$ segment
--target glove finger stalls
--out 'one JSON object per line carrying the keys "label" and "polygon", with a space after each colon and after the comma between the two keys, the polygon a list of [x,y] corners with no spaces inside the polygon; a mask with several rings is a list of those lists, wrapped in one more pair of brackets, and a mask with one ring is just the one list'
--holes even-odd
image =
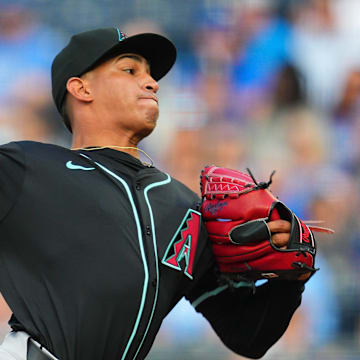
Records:
{"label": "glove finger stalls", "polygon": [[257,259],[263,257],[267,255],[273,251],[268,241],[265,241],[255,246],[248,246],[244,245],[242,246],[234,245],[212,244],[212,249],[215,257],[217,261],[226,263],[233,262],[238,262],[249,261]]}
{"label": "glove finger stalls", "polygon": [[271,233],[266,223],[265,219],[259,219],[257,220],[253,220],[237,226],[232,229],[229,234],[230,240],[232,243],[240,245],[252,243],[256,243],[260,242],[264,240],[269,240],[271,236]]}

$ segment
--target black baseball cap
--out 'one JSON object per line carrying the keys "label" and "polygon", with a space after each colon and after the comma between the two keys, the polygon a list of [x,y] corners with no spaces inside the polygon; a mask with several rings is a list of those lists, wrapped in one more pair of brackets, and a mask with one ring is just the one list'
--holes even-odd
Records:
{"label": "black baseball cap", "polygon": [[52,64],[51,72],[52,82],[52,93],[54,101],[59,112],[61,113],[61,109],[67,91],[66,86],[68,79],[75,76],[80,76],[94,68],[105,59],[124,53],[134,53],[142,56],[149,62],[151,76],[157,81],[163,77],[172,67],[176,59],[176,49],[173,43],[162,35],[150,33],[144,33],[135,35],[129,37],[116,28],[101,28],[73,35],[68,44],[55,58]]}

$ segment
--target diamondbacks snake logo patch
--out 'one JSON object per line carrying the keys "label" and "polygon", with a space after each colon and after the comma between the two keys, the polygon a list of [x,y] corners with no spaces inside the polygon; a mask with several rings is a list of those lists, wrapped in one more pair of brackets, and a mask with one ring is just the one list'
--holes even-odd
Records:
{"label": "diamondbacks snake logo patch", "polygon": [[191,279],[193,279],[193,270],[196,250],[200,229],[201,214],[195,210],[189,209],[186,214],[177,230],[173,236],[167,248],[162,261],[163,264],[179,271],[184,271],[184,274]]}

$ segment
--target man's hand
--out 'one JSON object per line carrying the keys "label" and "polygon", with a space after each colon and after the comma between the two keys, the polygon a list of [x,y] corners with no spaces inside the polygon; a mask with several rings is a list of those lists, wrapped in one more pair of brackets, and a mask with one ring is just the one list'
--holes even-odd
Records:
{"label": "man's hand", "polygon": [[274,245],[281,249],[286,249],[288,243],[290,239],[291,224],[289,221],[283,220],[272,220],[274,221],[269,221],[267,224],[272,235],[272,241]]}
{"label": "man's hand", "polygon": [[[283,220],[275,220],[273,221],[269,221],[267,224],[272,235],[271,237],[274,245],[281,249],[286,249],[289,241],[290,239],[291,223],[289,221]],[[307,272],[307,273],[299,275],[298,280],[306,280],[310,277],[312,273],[311,272]]]}

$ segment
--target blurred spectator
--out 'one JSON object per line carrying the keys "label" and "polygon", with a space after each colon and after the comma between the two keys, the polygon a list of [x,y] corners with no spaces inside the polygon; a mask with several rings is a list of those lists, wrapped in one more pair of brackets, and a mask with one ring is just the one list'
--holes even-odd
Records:
{"label": "blurred spectator", "polygon": [[[49,108],[53,108],[50,83],[50,71],[51,63],[61,45],[60,37],[50,29],[39,24],[29,10],[15,4],[0,5],[0,102],[1,106],[0,113],[1,139],[3,143],[13,140],[28,139],[43,141],[53,140],[59,142],[66,141],[61,138],[62,132],[55,119],[47,119],[46,114]],[[59,134],[51,133],[59,130]]]}
{"label": "blurred spectator", "polygon": [[312,195],[312,177],[329,160],[329,143],[331,139],[331,135],[323,116],[308,106],[305,101],[301,77],[297,69],[292,64],[286,64],[277,73],[272,85],[272,94],[266,107],[253,118],[251,123],[249,123],[246,150],[247,167],[253,166],[260,179],[266,179],[273,170],[277,171],[273,187],[273,191],[301,217],[307,216],[306,210]]}
{"label": "blurred spectator", "polygon": [[273,80],[273,77],[279,70],[289,59],[289,48],[291,37],[291,24],[283,18],[277,16],[275,6],[273,1],[260,0],[254,1],[243,1],[236,9],[236,22],[234,30],[237,37],[237,44],[236,55],[233,61],[233,66],[231,74],[232,90],[232,107],[234,119],[238,119],[238,121],[247,121],[262,103],[269,92],[269,88]]}
{"label": "blurred spectator", "polygon": [[360,292],[359,264],[360,254],[360,227],[358,219],[359,207],[360,201],[357,181],[350,175],[336,168],[327,168],[314,180],[317,185],[310,208],[310,210],[314,218],[323,220],[329,226],[335,230],[335,234],[331,236],[318,236],[319,250],[326,258],[331,265],[334,271],[332,275],[339,305],[339,327],[338,340],[345,342],[350,345],[354,346],[359,346],[358,340],[360,331],[359,325],[360,315],[360,308],[359,304]]}
{"label": "blurred spectator", "polygon": [[303,296],[302,304],[295,314],[287,331],[282,338],[269,352],[267,358],[275,360],[281,359],[285,359],[284,354],[287,354],[287,359],[301,360],[313,358],[312,354],[316,353],[325,347],[331,342],[335,340],[338,329],[338,323],[339,309],[336,297],[336,290],[333,278],[334,271],[329,265],[325,259],[320,254],[316,261],[316,267],[321,268],[306,285],[307,289]]}
{"label": "blurred spectator", "polygon": [[348,45],[348,40],[354,35],[340,31],[335,5],[337,1],[329,0],[308,0],[301,2],[297,2],[293,9],[293,17],[295,25],[292,42],[292,52],[293,60],[297,66],[304,75],[306,83],[307,98],[310,103],[323,111],[329,111],[339,99],[340,93],[347,71],[353,64],[355,59],[355,55],[352,49]]}
{"label": "blurred spectator", "polygon": [[358,140],[360,132],[360,70],[352,70],[348,75],[341,98],[333,113],[334,121],[334,136],[333,159],[334,163],[346,170],[347,170],[354,174],[360,174],[360,144]]}
{"label": "blurred spectator", "polygon": [[[2,102],[7,99],[11,99],[17,93],[18,87],[27,88],[29,93],[29,86],[33,82],[27,82],[27,77],[36,75],[40,81],[40,87],[36,90],[43,91],[45,84],[50,85],[49,72],[52,60],[61,46],[59,36],[50,29],[43,26],[36,22],[34,17],[30,11],[14,4],[15,5],[0,5],[0,97]],[[50,89],[49,85],[46,90]]]}
{"label": "blurred spectator", "polygon": [[290,63],[284,63],[282,67],[279,70],[277,75],[275,79],[275,83],[273,87],[272,100],[275,109],[278,109],[279,111],[300,105],[304,104],[306,100],[304,92],[304,86],[302,77],[300,73],[296,67]]}

